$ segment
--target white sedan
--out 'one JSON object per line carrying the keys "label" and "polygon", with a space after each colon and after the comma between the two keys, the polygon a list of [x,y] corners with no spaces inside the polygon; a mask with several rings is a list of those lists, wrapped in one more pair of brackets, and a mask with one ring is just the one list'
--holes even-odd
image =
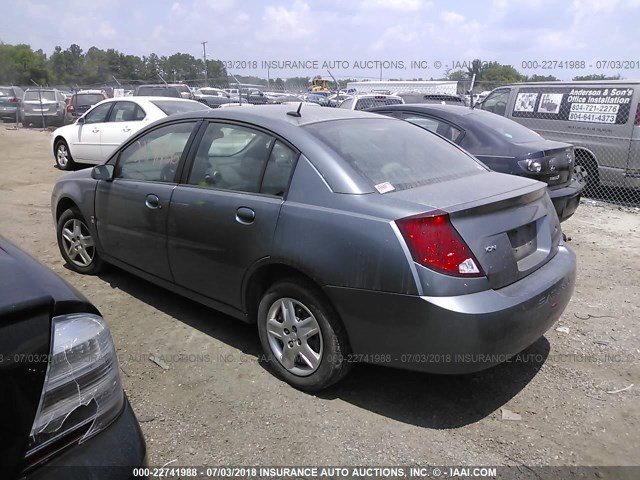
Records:
{"label": "white sedan", "polygon": [[196,101],[166,97],[144,97],[120,97],[107,99],[97,104],[72,124],[56,129],[52,136],[52,149],[57,167],[64,170],[72,170],[76,163],[100,164],[107,160],[113,151],[128,138],[145,126],[161,118],[180,113],[210,109],[207,105]]}

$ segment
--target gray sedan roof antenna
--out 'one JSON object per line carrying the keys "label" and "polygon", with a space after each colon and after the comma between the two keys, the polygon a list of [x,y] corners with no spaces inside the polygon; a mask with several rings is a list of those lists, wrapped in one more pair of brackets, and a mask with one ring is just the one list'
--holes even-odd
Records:
{"label": "gray sedan roof antenna", "polygon": [[301,108],[303,103],[301,101],[298,108],[296,111],[291,111],[287,112],[287,115],[298,118],[301,117],[301,112],[300,114]]}

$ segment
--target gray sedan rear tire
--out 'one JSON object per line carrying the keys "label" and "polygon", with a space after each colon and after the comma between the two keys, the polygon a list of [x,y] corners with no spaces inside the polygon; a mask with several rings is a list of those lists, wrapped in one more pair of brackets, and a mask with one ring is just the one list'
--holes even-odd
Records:
{"label": "gray sedan rear tire", "polygon": [[346,333],[332,306],[317,287],[305,279],[293,278],[277,282],[268,289],[260,302],[258,310],[258,327],[261,344],[270,368],[278,376],[296,388],[308,391],[318,391],[326,388],[343,378],[349,372],[351,365],[348,358],[348,342]]}

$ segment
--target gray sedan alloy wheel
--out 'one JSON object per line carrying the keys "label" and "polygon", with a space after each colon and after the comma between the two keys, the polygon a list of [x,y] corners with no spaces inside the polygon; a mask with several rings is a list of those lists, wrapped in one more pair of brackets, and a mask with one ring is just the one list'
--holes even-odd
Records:
{"label": "gray sedan alloy wheel", "polygon": [[316,371],[320,365],[323,351],[323,339],[318,322],[315,317],[303,303],[291,298],[280,298],[273,303],[267,315],[267,334],[271,351],[282,366],[294,375],[303,376],[309,375]]}
{"label": "gray sedan alloy wheel", "polygon": [[350,370],[351,364],[347,361],[349,348],[345,330],[334,309],[322,292],[315,284],[303,278],[295,277],[279,281],[267,289],[258,305],[257,320],[261,344],[267,361],[267,366],[291,385],[302,390],[315,391],[328,387],[343,378]]}
{"label": "gray sedan alloy wheel", "polygon": [[84,219],[80,213],[76,208],[71,208],[62,213],[58,221],[57,238],[60,251],[69,266],[75,271],[80,273],[91,274],[96,273],[102,268],[102,262],[96,249],[94,239]]}

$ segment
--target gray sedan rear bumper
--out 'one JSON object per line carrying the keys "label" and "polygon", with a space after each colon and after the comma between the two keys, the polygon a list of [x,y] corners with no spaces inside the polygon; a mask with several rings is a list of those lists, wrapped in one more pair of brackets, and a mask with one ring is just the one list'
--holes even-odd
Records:
{"label": "gray sedan rear bumper", "polygon": [[501,289],[451,297],[434,297],[405,295],[337,287],[329,287],[325,289],[341,317],[348,333],[353,353],[351,360],[435,373],[458,374],[479,371],[506,361],[539,339],[558,319],[570,300],[575,285],[576,265],[575,253],[562,245],[553,259],[535,272],[518,282]]}

